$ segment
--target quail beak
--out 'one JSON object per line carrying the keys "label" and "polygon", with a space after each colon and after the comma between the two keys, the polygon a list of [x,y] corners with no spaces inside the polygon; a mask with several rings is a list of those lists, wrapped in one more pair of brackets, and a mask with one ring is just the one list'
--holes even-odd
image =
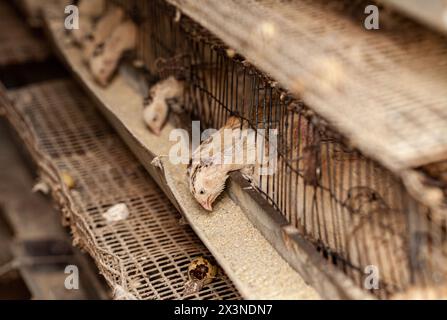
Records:
{"label": "quail beak", "polygon": [[213,211],[212,206],[208,201],[201,203],[202,207],[208,211]]}
{"label": "quail beak", "polygon": [[100,86],[105,87],[107,86],[107,80],[103,77],[102,77],[99,75],[94,77],[97,82]]}
{"label": "quail beak", "polygon": [[158,136],[160,135],[161,131],[160,129],[152,129],[153,133]]}

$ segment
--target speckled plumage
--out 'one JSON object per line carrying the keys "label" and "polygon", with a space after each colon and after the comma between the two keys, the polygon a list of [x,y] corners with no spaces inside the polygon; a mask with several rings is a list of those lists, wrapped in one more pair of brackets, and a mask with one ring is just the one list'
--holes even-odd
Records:
{"label": "speckled plumage", "polygon": [[[212,206],[217,197],[221,194],[225,187],[225,183],[230,172],[234,171],[243,170],[254,166],[248,160],[248,155],[252,147],[242,139],[224,139],[225,134],[224,130],[228,129],[232,130],[235,138],[242,132],[238,129],[246,129],[246,127],[242,127],[241,122],[237,117],[230,117],[226,123],[222,128],[207,139],[194,151],[189,169],[189,177],[190,191],[197,201],[208,211],[212,211]],[[240,155],[242,151],[244,155],[242,161],[234,161],[236,155]],[[225,161],[225,159],[230,159],[233,161]]]}
{"label": "speckled plumage", "polygon": [[75,43],[80,46],[83,46],[87,36],[93,31],[94,25],[94,19],[100,17],[103,12],[105,8],[105,0],[82,0],[78,2],[79,14],[79,28],[71,31],[72,36]]}
{"label": "speckled plumage", "polygon": [[117,7],[110,7],[105,13],[99,20],[95,25],[94,29],[88,36],[83,44],[83,58],[86,63],[89,63],[93,55],[101,54],[104,48],[105,43],[119,25],[123,20],[125,16],[124,12],[121,8]]}
{"label": "speckled plumage", "polygon": [[184,82],[178,80],[172,76],[160,81],[149,90],[150,102],[145,108],[143,112],[143,117],[144,121],[150,130],[157,135],[159,135],[165,124],[168,118],[169,111],[173,111],[175,113],[182,113],[184,106]]}
{"label": "speckled plumage", "polygon": [[93,76],[98,83],[103,86],[106,86],[115,72],[121,58],[126,51],[132,51],[136,46],[138,28],[132,21],[126,20],[114,29],[111,35],[104,44],[104,49],[101,54],[92,57],[90,63],[90,68]]}

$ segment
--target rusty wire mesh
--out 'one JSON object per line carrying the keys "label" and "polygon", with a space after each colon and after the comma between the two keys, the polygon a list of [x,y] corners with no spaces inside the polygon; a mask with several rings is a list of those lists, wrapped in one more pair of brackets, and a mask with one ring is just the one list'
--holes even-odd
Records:
{"label": "rusty wire mesh", "polygon": [[[120,288],[139,299],[181,299],[187,275],[188,264],[197,256],[210,256],[209,252],[189,227],[180,223],[180,215],[144,169],[102,117],[98,113],[89,99],[71,80],[53,80],[10,91],[14,107],[6,105],[7,115],[27,145],[31,153],[39,165],[44,180],[51,185],[54,196],[62,209],[66,223],[71,227],[75,242],[91,254],[108,283],[116,290]],[[184,298],[193,299],[240,299],[238,293],[226,275],[220,273],[215,281],[198,293]],[[131,215],[123,221],[108,224],[103,216],[107,209],[118,203],[126,203]],[[66,174],[74,178],[75,186],[71,189],[64,184],[62,178]],[[118,290],[117,294],[122,295],[122,291]]]}
{"label": "rusty wire mesh", "polygon": [[445,218],[435,219],[431,210],[411,198],[400,180],[376,162],[367,158],[354,148],[323,119],[316,115],[303,102],[290,95],[273,80],[252,66],[245,58],[228,48],[218,39],[188,17],[180,16],[177,10],[163,1],[112,1],[125,7],[140,25],[140,31],[137,54],[151,71],[165,76],[172,74],[188,80],[189,87],[186,95],[187,107],[193,118],[200,120],[202,128],[221,128],[230,115],[238,116],[255,129],[278,129],[278,170],[272,176],[259,176],[256,180],[258,191],[307,238],[323,256],[330,260],[360,286],[364,286],[365,268],[370,265],[377,266],[380,273],[380,289],[371,291],[382,299],[412,287],[444,286],[447,274],[446,265],[447,251]]}
{"label": "rusty wire mesh", "polygon": [[166,0],[175,4],[225,41],[229,45],[240,50],[265,71],[269,73],[284,85],[303,97],[319,114],[327,119],[365,152],[368,156],[378,159],[394,172],[411,167],[445,159],[446,150],[447,122],[445,107],[447,92],[447,47],[445,37],[422,27],[413,21],[394,14],[385,7],[380,9],[380,30],[366,30],[364,24],[366,6],[375,2],[360,0],[311,0],[289,1],[258,0],[236,1],[208,1],[200,5],[191,0]]}

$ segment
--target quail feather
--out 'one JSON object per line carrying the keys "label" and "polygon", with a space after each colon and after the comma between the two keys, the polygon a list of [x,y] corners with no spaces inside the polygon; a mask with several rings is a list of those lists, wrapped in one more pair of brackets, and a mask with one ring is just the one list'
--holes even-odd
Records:
{"label": "quail feather", "polygon": [[113,6],[107,10],[104,14],[95,25],[91,33],[88,34],[85,41],[83,45],[83,60],[88,64],[93,56],[101,54],[104,50],[105,43],[107,40],[124,19],[125,15],[124,11],[121,8]]}
{"label": "quail feather", "polygon": [[122,57],[125,52],[135,49],[137,38],[137,27],[132,21],[126,20],[116,27],[112,34],[104,44],[104,49],[101,54],[92,57],[90,64],[91,71],[96,81],[102,86],[106,86],[115,72]]}
{"label": "quail feather", "polygon": [[143,114],[143,118],[146,125],[154,134],[159,135],[165,124],[168,118],[169,112],[172,111],[178,114],[183,112],[184,108],[184,82],[176,79],[175,77],[172,76],[160,81],[151,87],[149,94],[151,102],[145,107]]}
{"label": "quail feather", "polygon": [[92,32],[94,26],[94,20],[100,17],[104,11],[105,7],[105,0],[80,0],[78,4],[79,12],[79,28],[71,30],[71,34],[75,43],[82,47],[87,36]]}
{"label": "quail feather", "polygon": [[[191,193],[203,208],[209,211],[213,210],[212,205],[225,188],[225,183],[230,172],[251,169],[255,163],[254,159],[250,159],[250,155],[255,154],[255,145],[251,143],[247,143],[248,139],[242,133],[242,129],[247,129],[246,125],[243,127],[239,118],[232,116],[228,120],[224,126],[207,139],[194,151],[190,166],[188,170],[189,176],[189,184]],[[227,138],[230,137],[227,133],[231,133],[231,139]],[[242,158],[235,158],[242,155]]]}

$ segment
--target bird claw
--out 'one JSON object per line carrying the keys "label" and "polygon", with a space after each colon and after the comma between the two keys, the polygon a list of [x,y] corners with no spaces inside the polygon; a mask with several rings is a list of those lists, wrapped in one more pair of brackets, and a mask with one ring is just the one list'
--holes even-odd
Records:
{"label": "bird claw", "polygon": [[163,170],[163,165],[160,157],[158,157],[160,156],[156,157],[152,160],[151,164],[156,167],[162,170]]}

